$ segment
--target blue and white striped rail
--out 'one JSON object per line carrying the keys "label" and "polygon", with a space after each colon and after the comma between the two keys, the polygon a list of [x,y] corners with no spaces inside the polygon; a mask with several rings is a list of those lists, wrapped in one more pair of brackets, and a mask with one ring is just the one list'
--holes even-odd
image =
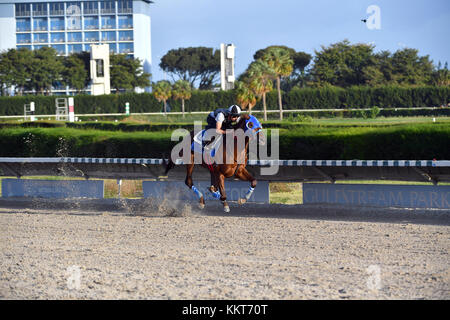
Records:
{"label": "blue and white striped rail", "polygon": [[[312,167],[318,166],[325,167],[413,167],[450,167],[450,160],[249,160],[247,165],[256,166],[289,166]],[[75,163],[98,164],[132,164],[159,165],[163,164],[163,159],[149,158],[79,158],[65,157],[43,158],[38,157],[34,158],[18,158],[0,157],[0,162],[7,163]],[[184,163],[179,158],[176,162],[177,166]]]}

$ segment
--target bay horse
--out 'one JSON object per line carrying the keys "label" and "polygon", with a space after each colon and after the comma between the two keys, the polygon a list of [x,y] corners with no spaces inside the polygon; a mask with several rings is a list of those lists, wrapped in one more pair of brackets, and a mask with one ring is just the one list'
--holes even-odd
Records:
{"label": "bay horse", "polygon": [[[232,128],[222,137],[220,146],[217,147],[223,152],[218,156],[221,157],[221,163],[214,163],[210,162],[211,158],[206,160],[202,153],[202,166],[210,171],[211,183],[209,190],[212,194],[214,198],[221,200],[225,212],[230,212],[225,189],[225,178],[235,177],[241,180],[250,182],[250,186],[244,197],[239,199],[238,204],[244,204],[251,196],[257,183],[256,179],[245,168],[248,161],[248,149],[250,140],[257,139],[259,144],[263,145],[267,142],[262,131],[262,124],[252,115],[243,114]],[[195,166],[194,159],[194,151],[191,149],[190,163],[186,164],[186,176],[185,183],[195,194],[199,200],[199,207],[204,209],[205,203],[204,196],[195,186],[193,182],[192,175]],[[239,148],[239,143],[236,142],[235,133],[244,133],[243,139],[244,139],[243,147]],[[176,164],[170,158],[168,162],[164,162],[166,175]],[[227,145],[227,135],[233,135],[232,140],[234,143]],[[190,131],[190,137],[191,145],[194,140],[194,132]]]}

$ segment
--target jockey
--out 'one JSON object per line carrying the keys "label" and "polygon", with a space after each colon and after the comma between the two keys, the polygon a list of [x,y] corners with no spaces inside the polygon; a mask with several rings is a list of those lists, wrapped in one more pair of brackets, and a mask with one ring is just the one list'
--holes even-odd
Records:
{"label": "jockey", "polygon": [[[207,120],[207,124],[205,130],[211,129],[215,129],[216,133],[220,135],[221,138],[223,134],[225,134],[227,129],[232,129],[232,124],[238,120],[241,112],[241,108],[237,105],[231,105],[228,109],[220,108],[213,111],[208,115]],[[204,146],[206,147],[206,150],[210,150],[212,148],[219,142],[220,138],[219,139],[215,139],[210,141],[204,142]],[[214,144],[210,142],[215,141]]]}
{"label": "jockey", "polygon": [[226,134],[225,129],[232,129],[232,123],[238,120],[240,115],[241,111],[240,107],[236,105],[232,105],[227,109],[217,109],[209,114],[207,118],[207,125],[205,129],[215,128],[217,133],[222,134]]}

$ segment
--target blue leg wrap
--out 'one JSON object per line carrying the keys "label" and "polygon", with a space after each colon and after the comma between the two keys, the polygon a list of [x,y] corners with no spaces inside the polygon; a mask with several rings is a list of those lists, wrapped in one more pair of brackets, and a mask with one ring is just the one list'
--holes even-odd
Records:
{"label": "blue leg wrap", "polygon": [[200,199],[203,195],[193,184],[192,189],[198,198]]}
{"label": "blue leg wrap", "polygon": [[251,196],[254,191],[254,188],[250,186],[245,196],[246,199],[248,200]]}

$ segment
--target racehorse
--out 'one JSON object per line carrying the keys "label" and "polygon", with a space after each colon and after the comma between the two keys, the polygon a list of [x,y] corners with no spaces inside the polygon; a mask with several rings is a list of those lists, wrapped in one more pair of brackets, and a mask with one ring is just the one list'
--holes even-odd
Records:
{"label": "racehorse", "polygon": [[[262,131],[262,124],[252,115],[242,114],[234,126],[233,130],[229,130],[221,139],[221,143],[218,147],[222,151],[221,155],[222,159],[221,163],[210,163],[211,157],[207,156],[202,156],[202,166],[209,169],[211,178],[211,185],[209,189],[214,198],[221,200],[225,212],[230,212],[225,189],[225,178],[235,177],[241,180],[250,182],[250,186],[244,197],[239,199],[238,203],[243,204],[250,198],[256,186],[257,182],[255,178],[245,169],[248,159],[247,152],[251,140],[258,139],[258,143],[262,145],[266,144],[266,139]],[[194,168],[194,151],[191,147],[191,154],[190,161],[186,166],[186,175],[185,184],[195,193],[199,200],[199,204],[200,208],[204,208],[205,202],[203,194],[195,186],[193,182],[192,175]],[[164,162],[165,166],[165,174],[176,165],[170,158],[168,162]],[[235,133],[243,133],[244,143],[240,144],[236,142]],[[232,140],[234,143],[226,145],[228,140],[227,135],[233,135]],[[194,139],[194,131],[190,132],[190,140],[192,145]]]}

